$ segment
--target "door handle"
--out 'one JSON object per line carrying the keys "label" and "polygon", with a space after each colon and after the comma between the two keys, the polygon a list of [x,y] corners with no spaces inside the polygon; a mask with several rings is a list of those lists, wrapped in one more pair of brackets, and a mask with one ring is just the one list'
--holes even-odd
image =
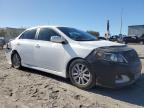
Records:
{"label": "door handle", "polygon": [[34,47],[39,48],[40,48],[40,45],[38,44]]}

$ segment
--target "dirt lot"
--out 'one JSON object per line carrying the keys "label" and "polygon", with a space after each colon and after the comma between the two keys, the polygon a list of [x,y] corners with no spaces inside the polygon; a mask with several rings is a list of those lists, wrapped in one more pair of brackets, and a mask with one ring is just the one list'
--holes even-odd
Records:
{"label": "dirt lot", "polygon": [[[53,107],[60,108],[139,108],[144,107],[144,74],[142,76],[138,81],[137,83],[130,86],[122,89],[116,90],[109,89],[96,86],[96,87],[92,89],[87,91],[81,90],[73,86],[68,79],[66,79],[49,74],[34,70],[25,68],[21,70],[17,70],[10,67],[7,63],[5,58],[4,51],[0,50],[0,108],[55,108]],[[131,46],[138,50],[138,51],[142,57],[143,56],[141,48],[140,47],[142,46]],[[144,67],[144,61],[142,58],[143,65]],[[144,72],[144,68],[143,71]]]}

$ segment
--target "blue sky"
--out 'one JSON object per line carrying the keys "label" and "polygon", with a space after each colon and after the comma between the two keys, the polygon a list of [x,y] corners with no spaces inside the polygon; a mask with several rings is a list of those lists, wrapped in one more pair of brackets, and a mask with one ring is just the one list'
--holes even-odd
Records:
{"label": "blue sky", "polygon": [[122,7],[123,9],[123,26],[122,33],[127,34],[128,26],[129,25],[139,25],[144,24],[144,0],[0,0],[0,27],[28,27],[40,25],[62,25],[66,26],[75,27],[84,30],[92,30],[99,31],[102,36],[106,31],[106,22],[108,18],[110,21],[110,28],[111,34],[119,34],[120,28],[120,15]]}

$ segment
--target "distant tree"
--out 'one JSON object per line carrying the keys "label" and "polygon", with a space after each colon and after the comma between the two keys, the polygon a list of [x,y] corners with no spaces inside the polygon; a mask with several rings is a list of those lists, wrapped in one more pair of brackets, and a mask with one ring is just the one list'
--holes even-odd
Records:
{"label": "distant tree", "polygon": [[142,37],[144,37],[144,34],[142,34]]}
{"label": "distant tree", "polygon": [[100,35],[100,33],[95,31],[86,31],[89,33],[97,37],[97,39]]}

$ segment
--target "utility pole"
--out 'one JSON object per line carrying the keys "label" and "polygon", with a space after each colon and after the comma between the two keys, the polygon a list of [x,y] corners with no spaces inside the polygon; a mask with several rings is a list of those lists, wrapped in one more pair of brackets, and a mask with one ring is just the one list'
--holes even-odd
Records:
{"label": "utility pole", "polygon": [[108,40],[110,37],[110,27],[109,20],[107,20],[107,32],[105,34],[105,38]]}
{"label": "utility pole", "polygon": [[120,30],[120,34],[122,34],[123,21],[123,9],[121,9],[121,19]]}

